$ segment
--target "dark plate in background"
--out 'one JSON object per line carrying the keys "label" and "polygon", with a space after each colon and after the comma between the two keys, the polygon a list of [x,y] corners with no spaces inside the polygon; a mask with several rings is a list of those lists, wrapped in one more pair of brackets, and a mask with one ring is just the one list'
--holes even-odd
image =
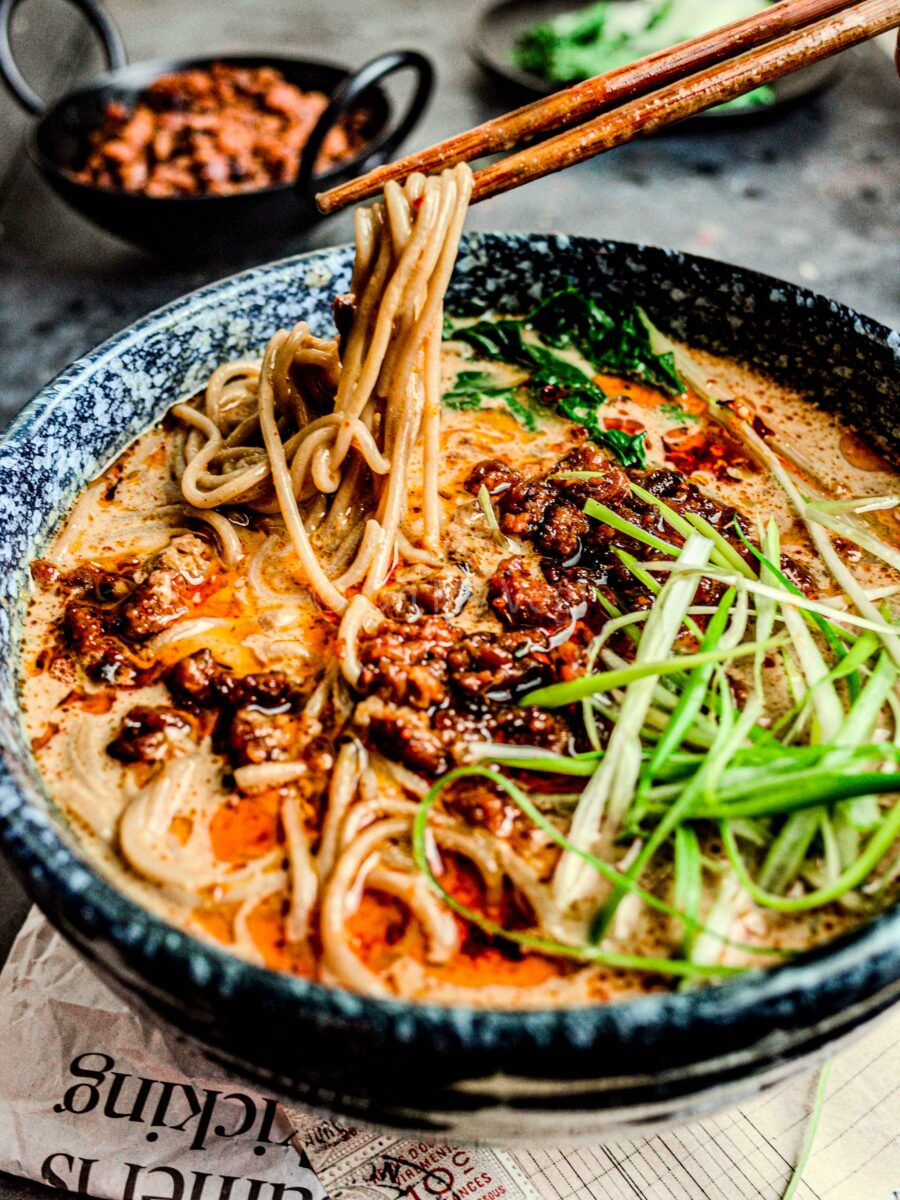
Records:
{"label": "dark plate in background", "polygon": [[[502,0],[485,8],[478,19],[471,44],[472,54],[481,67],[498,82],[521,93],[533,95],[548,95],[567,85],[555,84],[515,66],[512,60],[513,49],[519,37],[529,28],[587,6],[577,0]],[[775,100],[746,108],[734,109],[712,109],[699,115],[693,120],[738,121],[762,117],[810,95],[836,81],[840,68],[839,58],[832,58],[785,77],[771,85],[775,94]],[[616,3],[627,3],[629,0],[610,0]]]}

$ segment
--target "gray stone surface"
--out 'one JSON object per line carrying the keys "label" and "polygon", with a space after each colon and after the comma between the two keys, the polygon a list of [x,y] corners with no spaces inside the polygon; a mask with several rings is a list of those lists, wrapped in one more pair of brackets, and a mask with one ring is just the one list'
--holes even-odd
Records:
{"label": "gray stone surface", "polygon": [[[671,245],[726,259],[814,286],[889,322],[900,319],[897,277],[898,149],[900,138],[900,85],[882,48],[869,45],[849,54],[846,75],[834,90],[769,122],[736,128],[697,127],[629,147],[475,208],[469,221],[472,228],[559,230]],[[189,269],[154,261],[90,227],[49,193],[23,154],[24,123],[6,95],[0,99],[0,273],[4,298],[0,316],[0,414],[8,415],[68,361],[136,316],[223,271]],[[228,0],[109,0],[133,59],[250,47],[356,63],[391,46],[417,46],[433,54],[440,75],[437,96],[413,143],[424,144],[496,113],[503,103],[469,61],[465,47],[476,9],[460,0],[342,0],[330,7],[303,0]],[[85,62],[85,45],[58,0],[30,0],[23,13],[31,27],[21,42],[45,45],[46,55],[31,52],[37,74],[53,73],[52,89]],[[346,240],[351,230],[350,216],[343,213],[284,251]]]}
{"label": "gray stone surface", "polygon": [[[469,220],[472,228],[559,231],[670,245],[751,267],[814,287],[893,325],[900,324],[900,173],[900,84],[882,47],[865,46],[847,56],[844,76],[833,90],[764,122],[729,127],[696,125],[619,151],[475,208]],[[90,227],[52,196],[26,158],[27,122],[7,96],[0,98],[0,424],[72,358],[143,313],[224,272],[220,268],[190,269],[152,259]],[[436,99],[410,145],[425,145],[509,106],[470,63],[465,47],[477,7],[458,0],[337,0],[332,6],[301,0],[108,0],[133,59],[245,50],[327,58],[354,65],[389,47],[417,46],[433,56],[440,74]],[[28,71],[53,94],[96,66],[84,32],[59,0],[28,0],[19,23]],[[0,865],[0,961],[26,908],[22,893]],[[352,219],[345,214],[324,223],[284,252],[349,240]],[[43,1191],[0,1176],[0,1200]]]}

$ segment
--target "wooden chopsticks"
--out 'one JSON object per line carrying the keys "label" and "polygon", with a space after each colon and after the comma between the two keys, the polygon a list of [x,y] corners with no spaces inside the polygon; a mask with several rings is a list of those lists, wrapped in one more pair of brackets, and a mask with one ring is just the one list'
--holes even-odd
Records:
{"label": "wooden chopsticks", "polygon": [[316,197],[321,212],[329,214],[381,191],[388,180],[401,180],[416,171],[428,173],[514,147],[559,130],[557,134],[476,171],[473,202],[503,192],[675,123],[900,25],[900,0],[783,0],[757,14],[549,96],[344,184]]}

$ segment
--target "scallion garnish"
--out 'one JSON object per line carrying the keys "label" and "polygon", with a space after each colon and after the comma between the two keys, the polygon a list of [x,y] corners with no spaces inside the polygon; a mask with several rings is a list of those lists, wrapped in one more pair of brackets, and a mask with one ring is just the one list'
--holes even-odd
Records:
{"label": "scallion garnish", "polygon": [[485,517],[486,524],[494,539],[501,548],[509,549],[509,542],[501,529],[486,485],[482,484],[477,494],[477,502]]}
{"label": "scallion garnish", "polygon": [[[841,501],[808,500],[782,459],[787,453],[773,436],[769,444],[727,403],[714,400],[703,368],[646,322],[653,354],[670,356],[678,374],[779,485],[809,536],[834,595],[807,595],[787,577],[777,526],[759,521],[755,544],[737,522],[723,530],[696,513],[680,511],[635,482],[630,486],[637,500],[652,508],[656,530],[672,530],[673,541],[590,498],[584,512],[615,533],[609,550],[646,593],[646,606],[630,613],[604,589],[596,601],[608,618],[589,644],[580,675],[536,689],[521,698],[524,705],[579,710],[589,752],[555,753],[534,746],[488,743],[468,748],[468,762],[439,779],[420,805],[413,838],[416,862],[451,908],[487,933],[542,953],[680,978],[684,986],[729,975],[744,966],[787,953],[775,943],[772,913],[804,914],[838,905],[854,914],[869,915],[890,902],[900,887],[900,629],[892,612],[878,601],[899,594],[897,585],[864,587],[839,557],[830,534],[839,534],[888,566],[900,566],[900,553],[883,543],[861,517],[900,504],[896,495]],[[430,811],[447,785],[472,775],[513,803],[559,853],[552,878],[542,877],[540,933],[504,927],[449,895],[439,880],[439,861],[426,855]],[[629,938],[648,912],[670,921],[671,957],[630,953]],[[478,497],[491,531],[500,532],[485,489]],[[617,543],[625,539],[646,549],[645,562]],[[560,480],[590,480],[596,472],[558,472]]]}

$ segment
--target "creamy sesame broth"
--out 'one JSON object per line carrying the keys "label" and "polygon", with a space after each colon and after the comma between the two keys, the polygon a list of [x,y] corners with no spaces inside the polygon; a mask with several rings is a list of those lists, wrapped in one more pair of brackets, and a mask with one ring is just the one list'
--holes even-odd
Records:
{"label": "creamy sesame broth", "polygon": [[[242,545],[240,560],[230,568],[222,563],[215,533],[187,509],[173,473],[173,427],[169,419],[144,435],[88,489],[35,572],[23,652],[22,695],[25,717],[47,788],[91,857],[118,886],[170,920],[266,965],[368,990],[460,1003],[521,1006],[602,1001],[668,985],[663,974],[555,956],[487,934],[430,896],[419,879],[399,884],[391,866],[375,866],[346,903],[344,949],[360,963],[358,974],[322,943],[319,894],[306,931],[297,938],[290,928],[292,873],[285,817],[285,796],[296,797],[312,854],[320,853],[328,816],[326,789],[341,747],[355,747],[356,795],[342,818],[346,839],[377,824],[380,809],[416,803],[435,777],[402,743],[404,718],[429,723],[430,710],[399,704],[400,732],[370,717],[385,706],[383,683],[342,688],[329,711],[307,721],[304,774],[269,787],[237,782],[241,766],[285,761],[291,748],[271,732],[285,716],[300,726],[293,699],[226,709],[191,700],[171,682],[177,665],[207,653],[229,678],[273,678],[304,699],[315,692],[337,650],[337,625],[305,587],[278,515],[225,511]],[[551,562],[526,536],[501,546],[472,493],[472,473],[492,459],[527,478],[547,476],[554,465],[586,450],[581,429],[548,411],[530,433],[502,403],[488,400],[478,410],[442,411],[441,501],[446,563],[400,565],[384,590],[389,624],[411,635],[432,616],[415,614],[422,597],[462,583],[468,598],[445,619],[458,633],[501,638],[518,627],[498,615],[496,578],[511,560],[537,571]],[[793,560],[811,570],[815,557],[807,536],[774,483],[728,438],[711,458],[705,444],[722,436],[693,392],[674,405],[658,390],[606,375],[604,421],[645,431],[649,469],[698,464],[686,477],[722,504],[774,515]],[[815,465],[839,496],[885,494],[897,485],[886,464],[829,416],[735,364],[696,354],[717,389],[746,403],[785,438],[819,447]],[[796,949],[832,936],[862,914],[857,907],[836,902],[798,914],[768,911],[737,885],[728,907],[727,944],[706,935],[708,961],[725,965],[778,960],[749,948]],[[561,857],[558,847],[492,788],[478,788],[447,802],[465,836],[495,843],[518,861],[533,887],[547,888]],[[526,931],[534,921],[508,879],[498,889],[492,865],[442,850],[438,878],[450,894],[492,918]],[[638,957],[670,956],[679,936],[678,921],[629,898],[600,945]],[[142,591],[155,633],[133,637],[119,623],[97,666],[70,615],[74,608],[118,615]],[[545,804],[549,819],[565,831],[574,797],[585,781],[542,771],[529,780],[529,790],[561,798]],[[713,822],[700,823],[696,830],[707,861],[700,914],[717,900],[714,881],[729,862]],[[664,899],[673,892],[673,851],[666,847],[641,878],[642,886]],[[154,813],[154,783],[162,772],[189,761],[194,768],[175,798]],[[467,741],[485,742],[485,731],[475,721],[455,731],[441,769],[467,761]],[[577,620],[561,648],[579,646],[569,665],[581,672],[580,656],[607,617]],[[446,342],[441,385],[445,393],[473,360],[463,344]],[[892,571],[853,554],[869,587],[885,585]],[[189,586],[172,609],[162,573],[178,569]],[[568,709],[565,741],[576,751],[588,744]],[[235,727],[254,710],[263,728],[243,737]],[[553,644],[553,630],[529,625],[531,641]],[[420,638],[409,670],[428,671]],[[514,522],[502,510],[502,490],[493,500],[504,526]],[[137,673],[121,684],[121,662]],[[735,691],[747,672],[730,673]],[[541,744],[537,727],[526,742]]]}
{"label": "creamy sesame broth", "polygon": [[47,790],[87,855],[118,887],[171,922],[254,962],[374,996],[513,1009],[599,1003],[665,988],[711,984],[752,966],[772,966],[867,919],[894,902],[900,841],[896,775],[900,746],[897,478],[871,447],[816,406],[741,367],[671,342],[640,309],[564,286],[519,315],[442,311],[473,181],[465,165],[429,179],[415,175],[356,216],[356,254],[349,294],[334,301],[335,336],[316,337],[304,323],[274,333],[261,354],[218,366],[200,395],[181,400],[81,494],[33,572],[21,668],[22,709]]}

